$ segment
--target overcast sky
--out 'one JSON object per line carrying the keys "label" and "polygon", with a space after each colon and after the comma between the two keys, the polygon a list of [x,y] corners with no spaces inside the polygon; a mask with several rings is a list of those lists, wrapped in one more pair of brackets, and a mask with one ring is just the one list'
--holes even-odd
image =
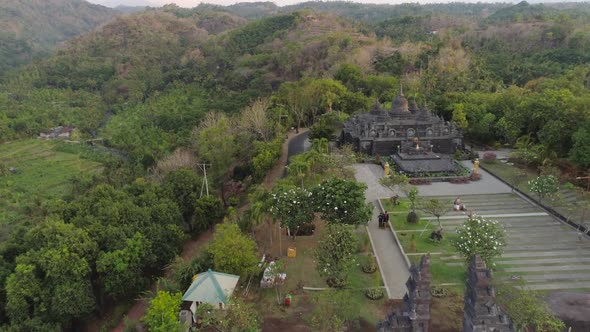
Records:
{"label": "overcast sky", "polygon": [[[144,5],[160,6],[169,3],[174,3],[182,7],[192,8],[203,2],[224,5],[229,5],[238,2],[245,2],[244,0],[240,1],[230,0],[207,0],[203,1],[199,0],[86,0],[92,3],[100,4],[111,7],[115,7],[120,4],[133,6]],[[395,4],[412,2],[413,3],[419,2],[420,3],[436,3],[456,1],[457,0],[356,0],[353,2],[389,4]],[[289,0],[276,0],[275,3],[280,6],[303,2],[305,1]],[[516,0],[479,0],[482,2],[516,2]],[[463,2],[478,2],[478,0],[471,0],[472,1],[467,0]],[[550,0],[546,2],[556,1],[554,0]],[[532,3],[537,1],[528,1]]]}

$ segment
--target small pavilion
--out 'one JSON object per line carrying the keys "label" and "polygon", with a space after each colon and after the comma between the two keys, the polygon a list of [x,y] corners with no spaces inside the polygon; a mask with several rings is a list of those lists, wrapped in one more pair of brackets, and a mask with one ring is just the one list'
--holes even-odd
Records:
{"label": "small pavilion", "polygon": [[219,272],[215,272],[210,269],[207,271],[196,275],[191,285],[182,297],[181,316],[188,314],[187,311],[191,312],[193,322],[195,322],[197,309],[200,304],[206,303],[210,304],[216,308],[223,309],[228,305],[231,296],[235,289],[240,277],[237,275],[228,274]]}

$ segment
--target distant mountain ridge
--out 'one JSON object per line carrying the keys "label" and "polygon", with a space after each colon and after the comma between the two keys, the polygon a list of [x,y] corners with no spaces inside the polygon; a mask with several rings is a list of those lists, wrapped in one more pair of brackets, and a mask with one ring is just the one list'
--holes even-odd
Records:
{"label": "distant mountain ridge", "polygon": [[[100,3],[101,5],[112,8],[123,7],[123,8],[134,7],[159,7],[161,6],[153,2],[146,0],[101,0]],[[171,0],[170,3],[174,2],[175,1]],[[93,2],[97,2],[99,1],[91,1]]]}
{"label": "distant mountain ridge", "polygon": [[81,0],[0,0],[0,74],[9,69],[28,62],[37,57],[50,53],[57,44],[83,33],[91,30],[114,17],[118,11],[102,6],[92,4]]}

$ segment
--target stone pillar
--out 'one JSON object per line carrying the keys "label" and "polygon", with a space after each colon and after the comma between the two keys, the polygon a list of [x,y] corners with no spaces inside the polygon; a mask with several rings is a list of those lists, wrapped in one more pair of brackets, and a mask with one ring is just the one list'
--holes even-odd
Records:
{"label": "stone pillar", "polygon": [[501,332],[514,332],[510,321],[506,315],[502,313],[496,302],[496,298],[495,289],[492,283],[492,272],[488,269],[479,255],[476,255],[470,263],[468,269],[468,276],[464,301],[464,315],[463,332],[486,332],[490,331]]}

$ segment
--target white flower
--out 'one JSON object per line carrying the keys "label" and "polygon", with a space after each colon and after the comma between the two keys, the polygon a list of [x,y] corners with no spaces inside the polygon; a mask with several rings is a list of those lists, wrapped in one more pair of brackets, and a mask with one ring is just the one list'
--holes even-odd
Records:
{"label": "white flower", "polygon": [[334,207],[334,210],[338,210],[338,207]]}

